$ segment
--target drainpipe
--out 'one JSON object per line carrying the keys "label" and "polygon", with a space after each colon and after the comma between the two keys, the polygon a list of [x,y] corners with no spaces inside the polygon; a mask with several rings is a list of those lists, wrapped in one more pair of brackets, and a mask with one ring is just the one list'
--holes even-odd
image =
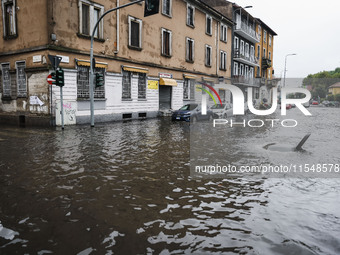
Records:
{"label": "drainpipe", "polygon": [[[218,66],[219,54],[219,30],[221,22],[219,20],[217,23],[216,39],[216,74],[218,77],[219,64]],[[222,22],[222,19],[221,20]]]}
{"label": "drainpipe", "polygon": [[[117,42],[116,51],[115,49],[114,54],[118,54],[119,50],[119,31],[120,33],[119,26],[120,11],[119,8],[116,12],[116,16],[117,14],[116,19],[116,44]],[[120,5],[119,0],[117,0],[117,4],[116,6],[118,7]]]}

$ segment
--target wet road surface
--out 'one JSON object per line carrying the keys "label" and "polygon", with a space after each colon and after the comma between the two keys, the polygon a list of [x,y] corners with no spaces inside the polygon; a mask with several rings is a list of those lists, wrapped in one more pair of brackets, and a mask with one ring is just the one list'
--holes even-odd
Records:
{"label": "wet road surface", "polygon": [[[93,130],[87,126],[66,127],[64,131],[57,129],[39,129],[0,127],[0,254],[199,254],[340,254],[340,178],[284,178],[248,177],[195,179],[190,176],[190,127],[188,123],[173,123],[166,118],[122,123],[98,124]],[[339,162],[340,152],[334,141],[340,142],[340,108],[311,108],[312,118],[305,119],[296,129],[296,133],[292,133],[281,127],[255,130],[233,130],[228,134],[230,161],[234,164],[248,164],[256,162],[268,162],[274,164],[292,162]],[[306,154],[292,153],[286,156],[264,150],[263,146],[273,141],[278,142],[293,143],[307,132],[313,133],[305,146]],[[292,109],[290,115],[298,114],[298,109]]]}

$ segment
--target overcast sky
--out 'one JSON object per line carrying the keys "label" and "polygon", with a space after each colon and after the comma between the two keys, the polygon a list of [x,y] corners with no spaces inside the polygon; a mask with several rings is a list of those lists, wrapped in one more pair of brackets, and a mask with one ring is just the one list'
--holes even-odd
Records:
{"label": "overcast sky", "polygon": [[243,7],[250,5],[254,7],[246,10],[252,15],[259,18],[275,31],[279,35],[274,38],[274,68],[276,77],[283,77],[283,75],[286,54],[296,53],[298,55],[287,57],[287,68],[286,77],[293,78],[301,78],[314,73],[325,70],[328,71],[333,70],[337,67],[340,67],[340,0],[327,0],[323,1],[309,0],[235,0],[236,3]]}

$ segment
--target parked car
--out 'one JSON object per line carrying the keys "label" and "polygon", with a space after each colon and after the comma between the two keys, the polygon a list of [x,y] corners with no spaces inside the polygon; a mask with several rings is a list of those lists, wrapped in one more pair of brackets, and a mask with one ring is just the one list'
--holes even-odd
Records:
{"label": "parked car", "polygon": [[206,115],[202,115],[201,109],[201,105],[194,103],[183,105],[179,110],[173,111],[172,116],[172,120],[175,121],[185,121],[189,122],[192,118],[193,121],[207,120],[209,120],[213,119],[213,112],[209,109],[207,109],[207,113]]}
{"label": "parked car", "polygon": [[312,100],[312,105],[319,105],[319,102],[315,100],[313,102]]}
{"label": "parked car", "polygon": [[331,106],[330,105],[330,101],[326,100],[322,102],[322,106],[323,105],[327,107]]}
{"label": "parked car", "polygon": [[233,115],[233,112],[232,105],[228,103],[224,103],[226,104],[216,104],[212,106],[211,107],[210,109],[213,113],[213,117],[216,118],[223,118],[225,119]]}
{"label": "parked car", "polygon": [[303,106],[307,108],[310,107],[310,103],[308,102],[304,103],[303,102]]}

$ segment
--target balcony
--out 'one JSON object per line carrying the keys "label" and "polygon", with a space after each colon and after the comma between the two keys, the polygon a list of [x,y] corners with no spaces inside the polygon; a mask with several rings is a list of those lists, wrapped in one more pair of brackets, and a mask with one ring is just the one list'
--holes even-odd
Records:
{"label": "balcony", "polygon": [[234,61],[236,61],[252,66],[258,66],[259,68],[259,63],[258,58],[254,57],[254,55],[249,54],[245,54],[241,53],[239,49],[235,49],[234,54]]}
{"label": "balcony", "polygon": [[248,23],[242,22],[238,22],[236,25],[235,29],[235,33],[236,33],[242,37],[253,43],[259,43],[260,41],[259,36],[252,27],[247,24]]}
{"label": "balcony", "polygon": [[271,60],[266,58],[262,58],[262,60],[261,65],[262,69],[267,69],[272,67]]}
{"label": "balcony", "polygon": [[236,75],[232,77],[232,84],[237,85],[241,85],[251,87],[260,87],[260,80],[252,77],[247,77],[239,75]]}

